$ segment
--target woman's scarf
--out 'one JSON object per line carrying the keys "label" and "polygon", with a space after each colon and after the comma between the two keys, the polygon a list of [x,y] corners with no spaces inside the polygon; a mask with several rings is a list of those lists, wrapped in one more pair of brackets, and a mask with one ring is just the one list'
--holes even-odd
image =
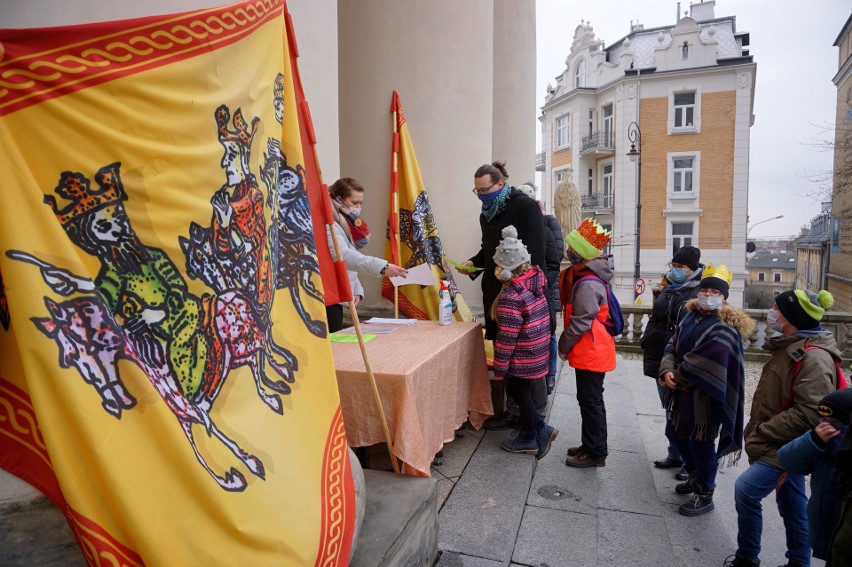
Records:
{"label": "woman's scarf", "polygon": [[[370,232],[367,223],[361,218],[359,214],[350,210],[336,197],[332,201],[335,208],[335,217],[339,226],[343,229],[348,240],[359,250],[363,248],[368,244],[370,237]],[[341,222],[341,217],[347,222]]]}
{"label": "woman's scarf", "polygon": [[506,208],[508,197],[513,188],[506,183],[497,195],[490,203],[489,205],[486,205],[484,199],[481,213],[489,222]]}

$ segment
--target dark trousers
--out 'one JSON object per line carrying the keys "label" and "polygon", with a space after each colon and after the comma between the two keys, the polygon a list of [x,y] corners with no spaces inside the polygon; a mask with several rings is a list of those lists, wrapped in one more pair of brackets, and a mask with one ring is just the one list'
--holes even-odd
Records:
{"label": "dark trousers", "polygon": [[[546,382],[544,378],[541,379],[529,380],[532,384],[530,384],[532,399],[539,420],[546,421],[547,407],[547,403],[548,399]],[[508,384],[503,383],[506,390],[507,397],[506,402],[506,413],[513,416],[520,416],[520,411],[518,405],[513,398],[509,389]]]}
{"label": "dark trousers", "polygon": [[328,332],[337,332],[343,328],[343,306],[340,304],[335,304],[330,306],[326,306],[326,311],[328,323]]}
{"label": "dark trousers", "polygon": [[535,429],[538,418],[535,404],[533,400],[533,383],[544,383],[544,378],[528,379],[506,375],[504,378],[504,383],[508,393],[517,404],[520,412],[518,422],[520,430],[529,431]]}
{"label": "dark trousers", "polygon": [[671,422],[667,421],[666,428],[666,435],[671,445],[676,448],[688,473],[697,473],[697,481],[703,489],[714,490],[716,485],[715,481],[718,468],[716,453],[716,440],[705,441],[679,438]]}
{"label": "dark trousers", "polygon": [[577,397],[581,414],[581,444],[587,454],[595,458],[605,457],[608,455],[606,413],[603,395],[604,389],[603,382],[605,373],[575,368]]}

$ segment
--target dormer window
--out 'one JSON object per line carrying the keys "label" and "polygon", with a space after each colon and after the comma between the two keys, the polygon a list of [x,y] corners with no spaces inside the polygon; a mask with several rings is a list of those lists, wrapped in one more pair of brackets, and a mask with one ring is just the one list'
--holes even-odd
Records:
{"label": "dormer window", "polygon": [[683,45],[682,46],[682,57],[684,60],[689,58],[689,47],[688,42],[684,41]]}
{"label": "dormer window", "polygon": [[586,68],[585,59],[580,59],[577,64],[575,71],[575,88],[586,87]]}

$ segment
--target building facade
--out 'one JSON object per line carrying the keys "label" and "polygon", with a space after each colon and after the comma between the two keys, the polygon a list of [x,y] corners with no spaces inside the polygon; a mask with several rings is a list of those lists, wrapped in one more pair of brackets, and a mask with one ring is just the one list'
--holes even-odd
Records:
{"label": "building facade", "polygon": [[849,16],[834,44],[838,49],[838,71],[832,80],[837,88],[834,170],[832,201],[831,235],[829,249],[829,265],[826,276],[827,289],[834,294],[835,301],[834,310],[852,312],[852,15]]}
{"label": "building facade", "polygon": [[786,290],[792,289],[796,284],[797,270],[796,251],[787,251],[767,253],[759,252],[749,258],[747,264],[747,283],[744,298],[744,306],[750,308],[771,308],[774,303],[774,297]]}
{"label": "building facade", "polygon": [[[822,289],[827,289],[828,269],[831,258],[829,253],[831,238],[832,212],[831,203],[823,203],[822,212],[811,220],[809,233],[796,239],[797,268],[796,287],[817,292]],[[836,305],[831,310],[846,310]],[[836,299],[841,299],[836,295]]]}
{"label": "building facade", "polygon": [[[611,251],[616,260],[613,287],[622,301],[634,301],[634,277],[638,208],[641,212],[640,233],[640,276],[647,282],[658,280],[676,248],[688,244],[701,247],[703,263],[726,264],[734,274],[730,302],[741,305],[746,274],[745,240],[747,219],[749,143],[753,114],[755,64],[749,54],[749,34],[737,32],[735,16],[715,18],[713,1],[691,5],[691,12],[672,25],[647,29],[635,24],[628,35],[606,48],[588,24],[581,23],[576,29],[564,71],[549,88],[540,117],[543,155],[543,198],[552,205],[554,189],[560,181],[570,176],[582,195],[584,216],[594,216],[614,234]],[[628,127],[634,122],[639,126],[638,163],[629,159]],[[646,303],[651,301],[650,284],[637,299]]]}

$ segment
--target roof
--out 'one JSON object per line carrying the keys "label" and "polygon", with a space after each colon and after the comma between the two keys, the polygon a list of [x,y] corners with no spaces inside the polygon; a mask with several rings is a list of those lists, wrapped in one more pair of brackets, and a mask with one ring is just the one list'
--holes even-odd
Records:
{"label": "roof", "polygon": [[796,270],[796,256],[795,252],[780,252],[778,253],[758,253],[749,260],[747,266],[750,269],[756,268],[773,269],[781,270],[786,269]]}

